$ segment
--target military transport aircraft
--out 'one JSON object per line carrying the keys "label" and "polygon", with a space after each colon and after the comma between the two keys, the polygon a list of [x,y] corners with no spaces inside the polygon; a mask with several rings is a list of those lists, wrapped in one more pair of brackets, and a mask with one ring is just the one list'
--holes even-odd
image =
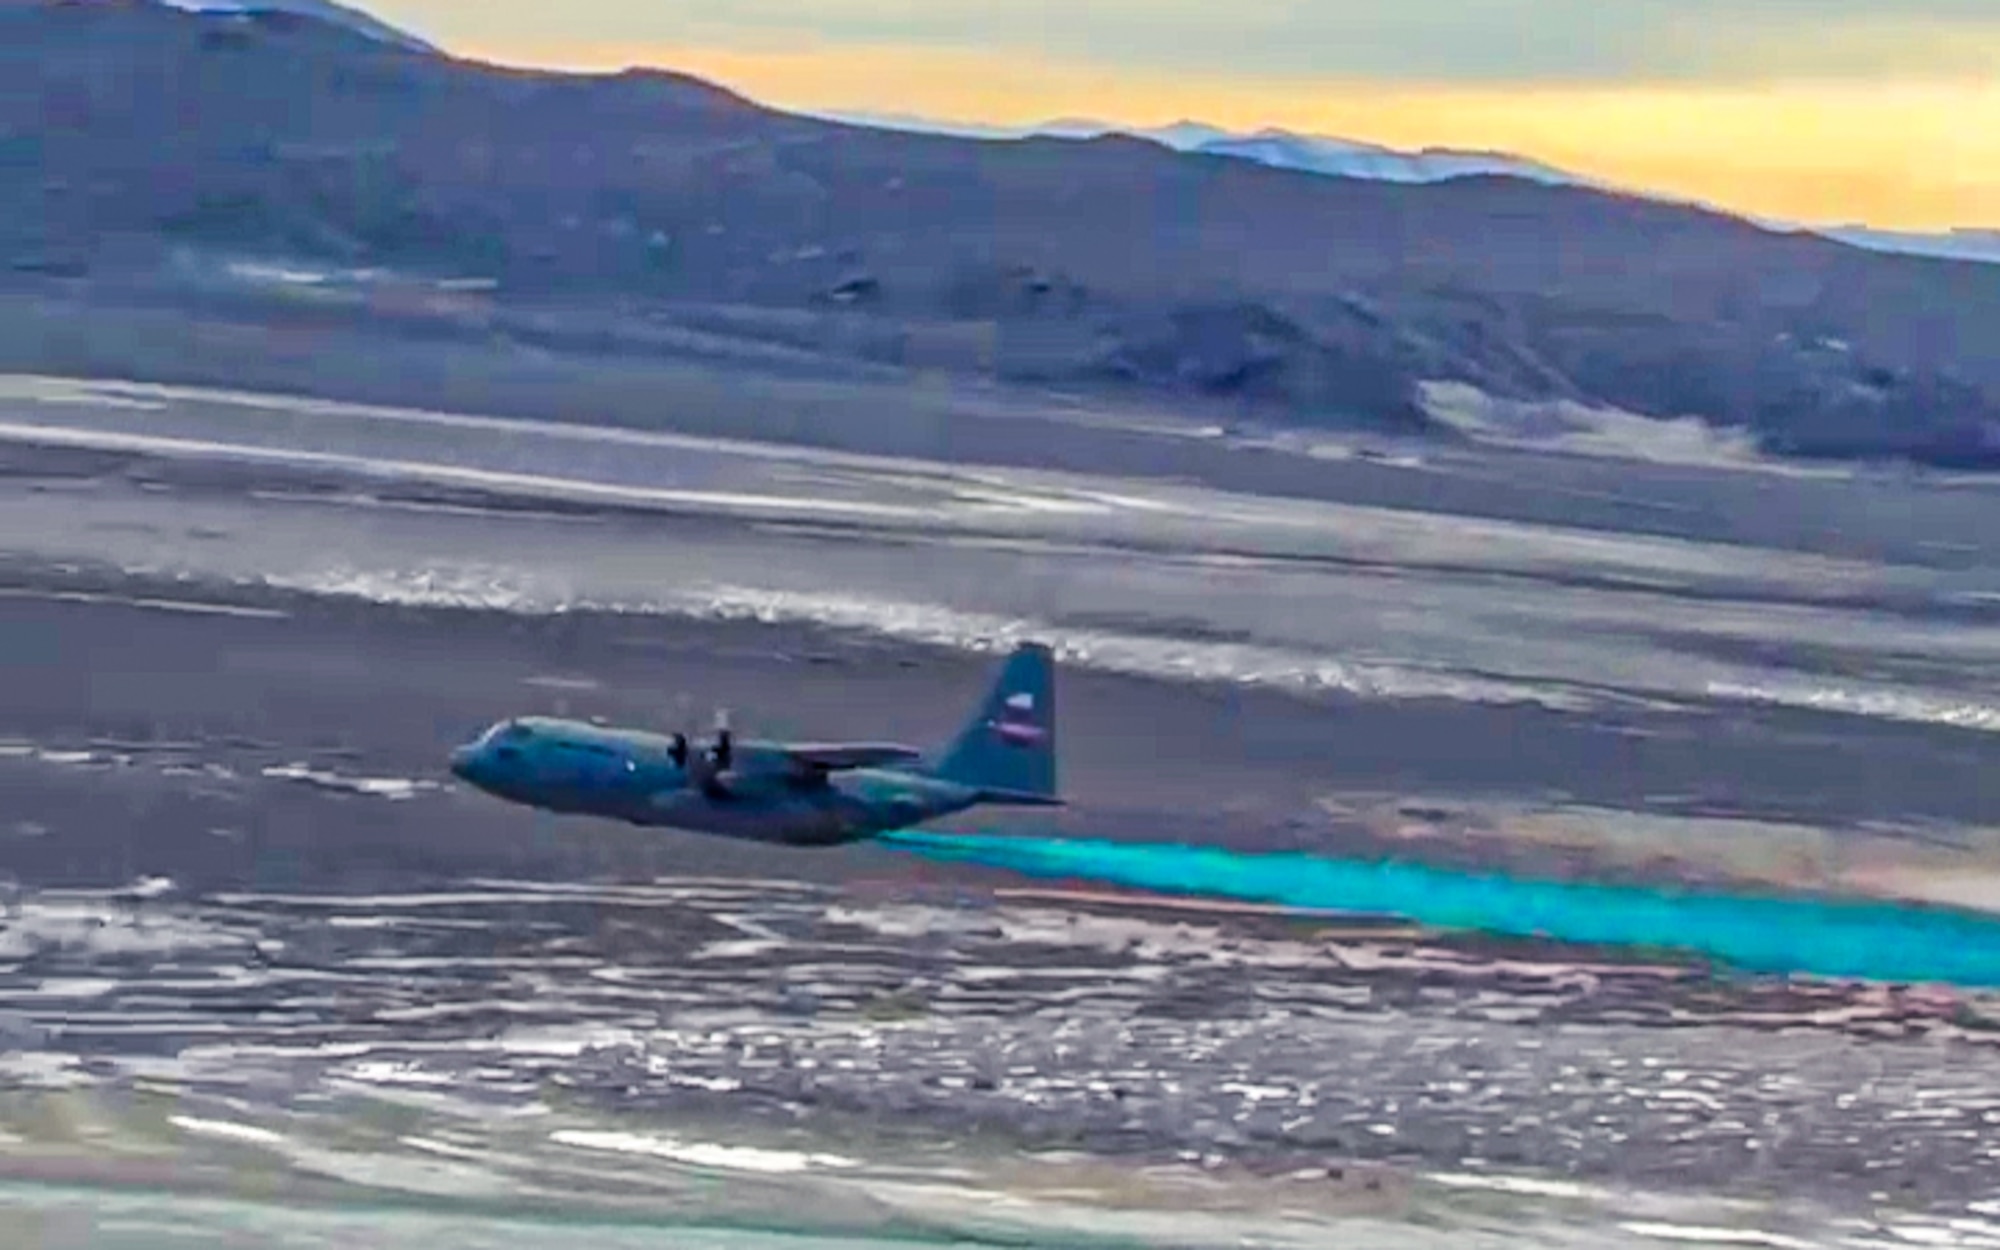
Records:
{"label": "military transport aircraft", "polygon": [[707,744],[691,743],[683,733],[667,735],[564,719],[517,717],[500,722],[451,754],[451,773],[497,798],[543,810],[790,845],[827,846],[853,842],[981,805],[1062,806],[1056,787],[1053,656],[1046,644],[1024,642],[1008,657],[975,714],[942,752],[930,758],[915,748],[883,743],[795,743],[736,740],[723,722]]}

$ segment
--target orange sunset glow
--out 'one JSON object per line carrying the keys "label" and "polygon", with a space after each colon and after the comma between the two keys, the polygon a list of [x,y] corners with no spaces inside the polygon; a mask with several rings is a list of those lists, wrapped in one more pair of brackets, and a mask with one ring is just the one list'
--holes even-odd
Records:
{"label": "orange sunset glow", "polygon": [[[457,54],[507,64],[603,72],[644,65],[698,74],[780,109],[910,114],[953,123],[1024,125],[1059,117],[1087,117],[1140,128],[1188,118],[1239,131],[1271,126],[1409,148],[1436,146],[1507,151],[1639,191],[1682,197],[1781,221],[1929,230],[2000,225],[2000,21],[1969,25],[1852,11],[1869,0],[1828,0],[1824,21],[1774,20],[1724,31],[1682,24],[1644,33],[1672,71],[1531,73],[1500,63],[1492,74],[1401,75],[1391,47],[1380,70],[1316,73],[1277,69],[1274,36],[1183,70],[1156,46],[1124,54],[1065,52],[1059,34],[1023,35],[1013,13],[959,11],[947,0],[940,11],[968,30],[995,29],[990,45],[950,36],[863,38],[848,28],[866,17],[871,32],[919,19],[866,0],[838,0],[813,9],[767,0],[715,17],[680,14],[676,4],[634,7],[619,0],[583,0],[572,14],[408,0],[373,9],[388,20],[406,19]],[[1342,21],[1369,35],[1394,19],[1324,0],[1285,11],[1283,21]],[[1090,9],[1081,21],[1204,21],[1167,3],[1155,14],[1113,5]],[[1560,11],[1569,0],[1512,0],[1522,11]],[[1624,0],[1603,0],[1600,25],[1609,27]],[[1681,0],[1691,8],[1740,4],[1741,0]],[[1270,6],[1248,0],[1249,27]],[[1417,33],[1432,39],[1451,23],[1440,20]],[[1550,31],[1538,29],[1540,55],[1549,59]],[[1650,44],[1624,56],[1655,56]]]}

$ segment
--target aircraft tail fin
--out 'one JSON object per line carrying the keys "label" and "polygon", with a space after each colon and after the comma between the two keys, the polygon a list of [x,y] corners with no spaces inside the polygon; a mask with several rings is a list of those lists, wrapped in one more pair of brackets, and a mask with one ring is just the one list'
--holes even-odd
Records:
{"label": "aircraft tail fin", "polygon": [[1054,659],[1052,650],[1043,643],[1022,643],[1008,657],[975,712],[930,771],[940,779],[977,791],[985,803],[1030,806],[1061,806],[1057,785]]}

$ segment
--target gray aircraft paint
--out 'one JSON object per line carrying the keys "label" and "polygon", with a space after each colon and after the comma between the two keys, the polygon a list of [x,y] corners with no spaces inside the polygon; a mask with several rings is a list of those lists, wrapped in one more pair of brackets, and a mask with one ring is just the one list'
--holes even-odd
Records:
{"label": "gray aircraft paint", "polygon": [[1053,655],[1046,645],[1026,642],[1011,653],[959,734],[934,758],[910,747],[880,743],[790,743],[735,739],[722,731],[708,744],[636,729],[543,717],[516,717],[500,722],[451,754],[452,773],[495,798],[548,811],[783,844],[828,846],[857,841],[983,805],[1058,806]]}

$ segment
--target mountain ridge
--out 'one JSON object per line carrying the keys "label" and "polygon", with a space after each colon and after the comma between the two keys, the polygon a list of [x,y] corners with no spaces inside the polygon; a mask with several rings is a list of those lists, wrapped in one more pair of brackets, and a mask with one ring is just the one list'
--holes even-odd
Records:
{"label": "mountain ridge", "polygon": [[490,307],[461,332],[490,335],[504,319],[578,308],[570,340],[603,351],[656,351],[642,326],[669,321],[923,376],[961,374],[1015,386],[1205,407],[1260,421],[1448,434],[1431,398],[1440,382],[1469,389],[1508,414],[1561,405],[1703,420],[1784,453],[1985,464],[2000,454],[2000,275],[1990,267],[1870,252],[1718,213],[1614,192],[1480,173],[1423,183],[1336,178],[1110,135],[979,141],[778,112],[700,78],[660,70],[578,75],[496,67],[428,52],[298,13],[200,14],[138,3],[0,6],[0,119],[0,259],[17,281],[160,282],[172,257],[198,254],[477,280]]}
{"label": "mountain ridge", "polygon": [[1407,150],[1363,140],[1297,132],[1273,126],[1238,132],[1186,118],[1163,126],[1130,126],[1083,118],[1064,118],[1023,126],[975,125],[934,121],[912,114],[835,113],[814,115],[859,121],[876,117],[876,123],[906,130],[996,139],[1054,136],[1080,138],[1120,132],[1162,143],[1178,151],[1230,156],[1263,164],[1334,176],[1425,183],[1478,174],[1496,174],[1555,184],[1594,188],[1670,203],[1692,204],[1751,220],[1776,231],[1804,231],[1869,250],[1986,263],[2000,263],[2000,229],[1965,227],[1944,231],[1892,230],[1859,223],[1825,226],[1750,216],[1720,206],[1639,188],[1624,187],[1505,151],[1433,146]]}
{"label": "mountain ridge", "polygon": [[198,13],[247,16],[260,12],[275,12],[315,18],[404,49],[442,55],[441,48],[387,23],[360,9],[330,0],[159,0],[170,7]]}

